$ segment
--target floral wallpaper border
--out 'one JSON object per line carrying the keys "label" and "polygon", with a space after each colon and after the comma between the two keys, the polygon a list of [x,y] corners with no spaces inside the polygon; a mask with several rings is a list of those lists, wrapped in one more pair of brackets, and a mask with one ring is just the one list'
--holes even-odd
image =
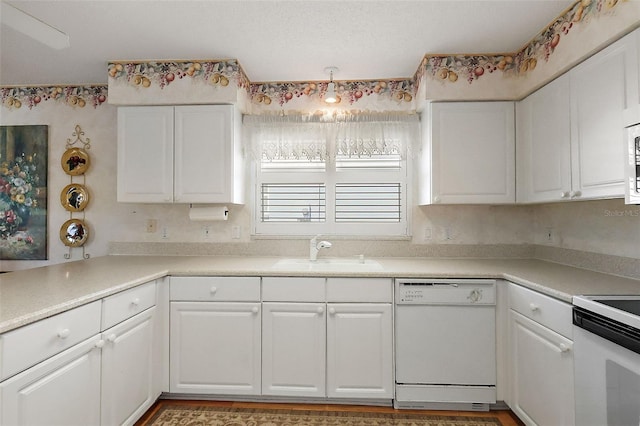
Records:
{"label": "floral wallpaper border", "polygon": [[[425,55],[412,78],[402,79],[351,81],[335,81],[338,98],[337,106],[352,105],[370,98],[389,102],[399,108],[406,108],[413,105],[420,85],[424,83],[425,78],[445,84],[456,84],[462,81],[472,84],[488,74],[499,73],[506,77],[522,76],[534,70],[540,63],[547,62],[565,36],[579,26],[605,15],[615,15],[617,6],[633,0],[578,0],[561,15],[518,52],[510,53],[479,55]],[[161,61],[116,61],[108,63],[109,83],[124,83],[141,90],[152,87],[163,89],[177,81],[188,79],[214,87],[225,88],[232,84],[238,89],[245,91],[251,104],[259,108],[270,109],[283,108],[289,104],[305,100],[311,103],[323,103],[328,81],[296,82],[251,82],[236,59],[217,60]],[[91,104],[94,108],[107,101],[107,86],[39,86],[0,88],[2,105],[13,110],[25,106],[30,109],[47,101],[61,102],[79,109]]]}
{"label": "floral wallpaper border", "polygon": [[425,55],[414,77],[417,86],[425,74],[435,79],[448,84],[466,81],[470,84],[480,79],[483,75],[501,71],[506,76],[518,76],[534,70],[541,61],[547,62],[563,38],[581,24],[586,24],[601,16],[616,14],[616,6],[631,0],[578,0],[562,15],[555,20],[518,52],[488,55]]}
{"label": "floral wallpaper border", "polygon": [[101,85],[72,85],[68,86],[60,85],[54,86],[12,87],[4,87],[0,88],[0,99],[2,106],[11,109],[19,109],[24,107],[31,109],[44,103],[53,102],[66,105],[75,108],[84,108],[88,106],[95,108],[105,103],[108,98],[107,94],[108,90],[107,86]]}
{"label": "floral wallpaper border", "polygon": [[131,85],[146,88],[150,87],[154,83],[162,89],[178,79],[190,78],[194,80],[200,80],[212,85],[224,87],[228,86],[230,82],[235,82],[237,87],[247,89],[251,83],[237,60],[228,59],[226,60],[176,61],[166,62],[157,61],[149,62],[112,62],[108,64],[108,71],[109,77],[115,80],[125,80]]}
{"label": "floral wallpaper border", "polygon": [[[335,105],[347,104],[351,105],[370,96],[376,96],[380,99],[391,100],[397,103],[412,102],[416,92],[414,79],[389,80],[343,81],[333,80],[336,85],[337,101]],[[313,82],[268,82],[251,84],[250,93],[251,103],[269,105],[274,102],[282,106],[295,99],[305,97],[316,98],[319,102],[324,99],[328,86],[328,81],[317,81]]]}

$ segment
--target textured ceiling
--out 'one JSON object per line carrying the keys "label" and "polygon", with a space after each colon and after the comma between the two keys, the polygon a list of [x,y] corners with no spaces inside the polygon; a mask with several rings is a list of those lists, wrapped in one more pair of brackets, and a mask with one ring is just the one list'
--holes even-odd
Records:
{"label": "textured ceiling", "polygon": [[138,0],[122,1],[2,0],[69,34],[72,47],[62,50],[54,50],[2,24],[0,46],[0,85],[72,84],[107,83],[107,60],[183,59],[238,59],[251,81],[304,81],[328,79],[324,67],[337,66],[336,80],[403,78],[413,76],[424,54],[451,53],[491,53],[514,52],[522,47],[572,4],[571,0],[506,0],[484,1],[475,0],[421,1],[388,0],[384,1],[331,1],[309,0],[164,1]]}

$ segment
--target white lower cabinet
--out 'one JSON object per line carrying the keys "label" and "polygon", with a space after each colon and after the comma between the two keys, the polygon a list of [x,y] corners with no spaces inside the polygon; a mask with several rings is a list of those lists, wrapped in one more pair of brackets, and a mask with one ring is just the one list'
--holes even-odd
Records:
{"label": "white lower cabinet", "polygon": [[272,278],[263,278],[263,370],[262,395],[359,399],[393,399],[392,282],[388,278]]}
{"label": "white lower cabinet", "polygon": [[169,370],[170,382],[169,389],[171,393],[184,394],[238,395],[261,395],[261,328],[260,277],[171,277],[170,288],[170,354]]}
{"label": "white lower cabinet", "polygon": [[102,352],[102,383],[101,425],[130,425],[135,423],[155,401],[157,396],[154,391],[154,370],[153,355],[154,319],[156,308],[153,307],[103,332],[103,338],[105,342]]}
{"label": "white lower cabinet", "polygon": [[327,321],[327,396],[331,398],[393,398],[393,365],[392,310],[391,304],[375,303],[329,303]]}
{"label": "white lower cabinet", "polygon": [[[156,313],[156,285],[154,281],[17,329],[0,336],[0,348],[11,355],[6,370],[8,375],[16,371],[22,371],[0,382],[0,425],[41,426],[132,425],[153,404],[160,393],[157,377],[162,374],[161,364],[157,362],[158,342],[161,337],[154,321]],[[44,359],[35,365],[33,360]],[[79,337],[83,341],[75,343]]]}
{"label": "white lower cabinet", "polygon": [[325,397],[326,320],[324,303],[278,303],[264,302],[263,307],[263,354],[262,395],[271,395],[309,397]]}
{"label": "white lower cabinet", "polygon": [[99,348],[103,342],[98,334],[52,357],[5,381],[0,384],[0,424],[10,426],[44,425],[53,426],[83,426],[100,424],[100,412],[101,352]]}
{"label": "white lower cabinet", "polygon": [[260,323],[260,303],[220,302],[171,302],[170,391],[176,393],[247,395],[260,395],[261,352]]}
{"label": "white lower cabinet", "polygon": [[573,425],[575,421],[574,395],[573,342],[569,339],[571,327],[571,306],[565,303],[511,284],[509,289],[510,295],[509,328],[509,373],[510,389],[509,404],[514,413],[527,425]]}

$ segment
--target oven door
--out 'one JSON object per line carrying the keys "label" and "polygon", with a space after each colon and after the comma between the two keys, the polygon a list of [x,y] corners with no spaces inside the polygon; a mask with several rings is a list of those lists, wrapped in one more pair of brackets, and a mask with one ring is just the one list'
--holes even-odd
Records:
{"label": "oven door", "polygon": [[596,426],[609,425],[640,425],[640,354],[625,348],[578,326],[574,326],[575,397],[576,401],[576,425],[592,425]]}

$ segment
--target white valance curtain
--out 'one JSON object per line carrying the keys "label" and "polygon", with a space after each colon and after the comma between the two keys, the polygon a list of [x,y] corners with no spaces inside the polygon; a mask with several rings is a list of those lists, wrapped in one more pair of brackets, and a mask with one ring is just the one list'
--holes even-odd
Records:
{"label": "white valance curtain", "polygon": [[415,114],[346,114],[329,118],[315,115],[277,116],[271,115],[247,116],[243,118],[245,147],[251,152],[255,159],[261,162],[282,161],[298,161],[321,162],[338,157],[349,158],[357,158],[394,155],[398,155],[403,159],[410,155],[412,145],[418,141],[420,132],[419,116]]}

